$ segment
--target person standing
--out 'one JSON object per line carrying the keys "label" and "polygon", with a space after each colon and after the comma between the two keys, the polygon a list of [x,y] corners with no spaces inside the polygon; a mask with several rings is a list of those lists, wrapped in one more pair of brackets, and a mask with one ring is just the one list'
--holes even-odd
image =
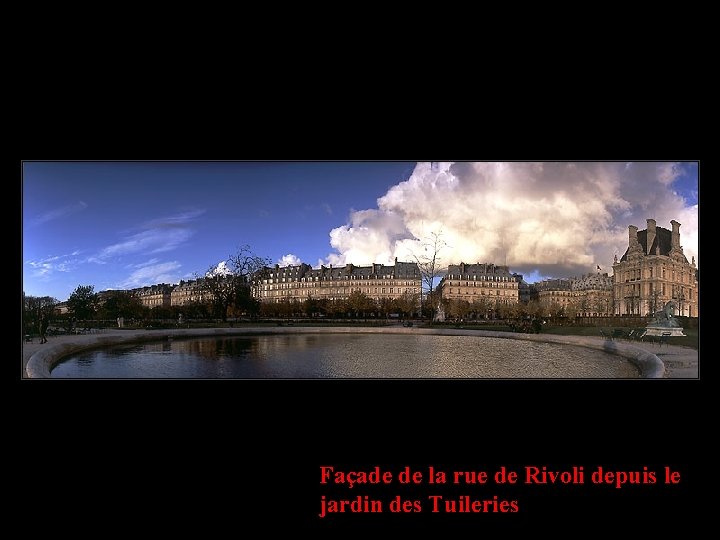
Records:
{"label": "person standing", "polygon": [[49,323],[47,318],[44,314],[41,318],[40,323],[40,343],[47,343],[46,335]]}

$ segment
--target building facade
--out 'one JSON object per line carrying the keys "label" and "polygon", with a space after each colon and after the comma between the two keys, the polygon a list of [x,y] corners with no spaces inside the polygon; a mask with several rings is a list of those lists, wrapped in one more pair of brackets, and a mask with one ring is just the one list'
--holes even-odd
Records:
{"label": "building facade", "polygon": [[165,284],[159,284],[132,290],[143,306],[151,308],[158,307],[170,307],[171,303],[171,296],[172,286]]}
{"label": "building facade", "polygon": [[529,303],[532,297],[534,290],[530,283],[525,282],[523,274],[512,274],[517,278],[518,284],[519,302],[523,304]]}
{"label": "building facade", "polygon": [[583,275],[579,278],[567,278],[546,280],[539,282],[535,285],[539,302],[547,309],[561,309],[568,315],[586,317],[608,316],[613,314],[613,277],[605,273],[599,273]]}
{"label": "building facade", "polygon": [[574,302],[572,287],[572,281],[569,277],[568,278],[554,279],[543,280],[535,284],[538,302],[548,310],[562,309],[566,314],[573,310]]}
{"label": "building facade", "polygon": [[639,315],[646,316],[662,309],[667,301],[674,301],[676,306],[673,314],[698,318],[698,270],[693,256],[691,263],[687,261],[680,243],[680,223],[674,220],[670,221],[673,230],[657,227],[655,219],[647,219],[647,229],[639,231],[633,224],[629,226],[628,248],[618,262],[617,256],[613,265],[614,275],[614,299],[616,315]]}
{"label": "building facade", "polygon": [[395,299],[407,295],[419,295],[421,290],[421,275],[417,264],[413,262],[400,262],[396,259],[394,265],[374,264],[370,266],[356,266],[349,263],[343,267],[322,266],[316,270],[306,264],[283,267],[278,266],[265,268],[265,276],[254,286],[253,295],[262,302],[280,302],[284,301],[301,302],[310,298],[315,299],[339,300],[348,298],[354,291],[359,291],[376,301],[385,298]]}
{"label": "building facade", "polygon": [[609,316],[613,314],[614,307],[613,294],[613,277],[605,273],[599,273],[585,275],[572,281],[572,290],[574,294],[575,304],[575,315],[585,317]]}
{"label": "building facade", "polygon": [[442,279],[440,285],[441,295],[444,300],[450,300],[457,299],[471,302],[483,300],[498,304],[519,303],[519,284],[523,277],[509,272],[509,266],[500,266],[488,263],[484,264],[468,264],[462,263],[458,265],[449,265],[446,275]]}
{"label": "building facade", "polygon": [[181,280],[178,285],[174,286],[172,289],[170,297],[170,306],[183,306],[191,304],[200,304],[210,300],[206,291],[203,291],[201,278],[194,280]]}

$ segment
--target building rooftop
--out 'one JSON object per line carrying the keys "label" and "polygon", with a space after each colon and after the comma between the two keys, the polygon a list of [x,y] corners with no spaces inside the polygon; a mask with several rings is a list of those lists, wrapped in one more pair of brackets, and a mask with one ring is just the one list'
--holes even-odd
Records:
{"label": "building rooftop", "polygon": [[350,278],[361,279],[381,278],[385,277],[396,278],[419,279],[421,276],[417,264],[413,262],[397,262],[393,265],[374,264],[369,266],[356,266],[352,264],[335,267],[331,265],[313,269],[307,264],[283,267],[276,266],[267,268],[273,278],[282,277],[300,278],[304,277],[308,278],[331,279],[337,280]]}
{"label": "building rooftop", "polygon": [[508,266],[502,265],[497,265],[490,263],[483,263],[467,264],[462,262],[457,265],[449,265],[446,274],[449,275],[456,275],[469,276],[474,274],[477,275],[496,275],[513,277],[517,278],[522,276],[515,274],[511,274]]}

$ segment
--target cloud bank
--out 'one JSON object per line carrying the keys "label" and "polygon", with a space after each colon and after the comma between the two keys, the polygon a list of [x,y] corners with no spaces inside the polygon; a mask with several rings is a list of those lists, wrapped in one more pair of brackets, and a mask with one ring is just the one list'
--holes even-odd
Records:
{"label": "cloud bank", "polygon": [[278,264],[282,267],[287,266],[296,266],[302,264],[302,260],[294,254],[287,254],[282,257],[278,260]]}
{"label": "cloud bank", "polygon": [[690,205],[672,187],[681,172],[680,165],[671,163],[595,163],[463,162],[459,163],[418,163],[409,179],[392,187],[377,202],[378,208],[351,212],[348,223],[330,231],[330,244],[337,252],[329,254],[324,263],[338,265],[349,263],[366,265],[374,262],[392,264],[393,260],[410,261],[422,251],[422,242],[434,232],[440,232],[447,245],[440,253],[444,264],[487,262],[510,265],[511,271],[545,277],[564,277],[595,271],[597,266],[610,273],[614,255],[621,257],[627,248],[627,227],[631,224],[645,230],[647,218],[655,218],[658,226],[671,229],[670,220],[681,222],[681,243],[688,261],[694,255],[698,264],[698,205]]}

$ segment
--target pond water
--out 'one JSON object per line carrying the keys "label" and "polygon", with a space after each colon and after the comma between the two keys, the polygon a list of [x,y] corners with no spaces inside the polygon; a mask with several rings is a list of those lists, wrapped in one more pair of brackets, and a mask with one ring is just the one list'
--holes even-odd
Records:
{"label": "pond water", "polygon": [[117,346],[78,354],[62,361],[51,372],[51,377],[62,378],[313,378],[638,378],[638,369],[625,359],[594,349],[539,342],[472,336],[406,335],[380,334],[288,334],[199,338]]}

